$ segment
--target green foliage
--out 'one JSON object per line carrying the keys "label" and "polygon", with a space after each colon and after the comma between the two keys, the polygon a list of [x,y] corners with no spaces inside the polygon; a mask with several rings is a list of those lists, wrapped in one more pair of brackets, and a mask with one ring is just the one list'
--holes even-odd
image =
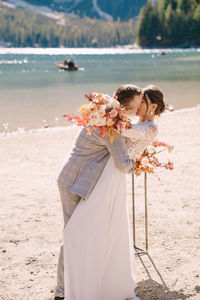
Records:
{"label": "green foliage", "polygon": [[60,24],[58,20],[54,20],[31,12],[27,9],[12,9],[2,8],[0,11],[0,41],[9,42],[15,47],[108,47],[117,45],[132,44],[135,40],[135,22],[132,20],[125,22],[116,21],[116,22],[91,19],[87,17],[82,18],[68,17],[62,17],[62,24]]}
{"label": "green foliage", "polygon": [[162,47],[181,46],[183,47],[193,45],[200,45],[200,0],[159,0],[153,5],[150,0],[142,9],[140,13],[138,24],[137,35],[137,41],[139,45],[146,47]]}

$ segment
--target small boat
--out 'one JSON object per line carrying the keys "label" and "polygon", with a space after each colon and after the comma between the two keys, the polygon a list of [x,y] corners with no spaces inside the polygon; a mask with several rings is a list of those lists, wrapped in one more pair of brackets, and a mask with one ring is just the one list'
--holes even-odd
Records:
{"label": "small boat", "polygon": [[71,71],[75,71],[79,69],[77,65],[72,66],[74,67],[67,66],[69,65],[62,63],[64,62],[60,62],[56,64],[58,68],[60,68],[62,70]]}

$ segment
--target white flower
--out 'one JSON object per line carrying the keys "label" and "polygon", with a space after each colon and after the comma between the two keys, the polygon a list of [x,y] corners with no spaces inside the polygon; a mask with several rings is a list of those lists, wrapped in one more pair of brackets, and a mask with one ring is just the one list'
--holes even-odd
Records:
{"label": "white flower", "polygon": [[141,162],[143,167],[147,167],[149,163],[149,161],[147,157],[142,158],[142,161]]}
{"label": "white flower", "polygon": [[93,92],[90,94],[94,97],[97,97],[99,93],[95,92]]}
{"label": "white flower", "polygon": [[98,111],[99,115],[103,117],[105,115],[106,111],[106,105],[101,105]]}
{"label": "white flower", "polygon": [[111,103],[113,101],[111,97],[109,95],[105,95],[104,93],[103,98],[103,102],[106,104]]}
{"label": "white flower", "polygon": [[90,116],[90,122],[92,125],[99,126],[105,126],[106,124],[106,118],[102,116],[97,112],[93,113],[91,113]]}
{"label": "white flower", "polygon": [[156,150],[154,146],[150,145],[147,149],[149,154],[151,154],[151,155],[156,152]]}

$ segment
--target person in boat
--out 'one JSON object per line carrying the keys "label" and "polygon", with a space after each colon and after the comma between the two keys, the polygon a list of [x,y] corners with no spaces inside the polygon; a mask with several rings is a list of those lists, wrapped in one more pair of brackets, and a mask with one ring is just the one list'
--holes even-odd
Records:
{"label": "person in boat", "polygon": [[57,66],[62,69],[69,70],[78,70],[78,66],[75,64],[73,60],[65,59],[64,59],[63,63],[61,62],[58,63]]}
{"label": "person in boat", "polygon": [[71,60],[69,60],[68,63],[68,67],[71,69],[75,68],[75,63]]}
{"label": "person in boat", "polygon": [[68,59],[65,59],[63,63],[66,67],[67,66],[69,61]]}

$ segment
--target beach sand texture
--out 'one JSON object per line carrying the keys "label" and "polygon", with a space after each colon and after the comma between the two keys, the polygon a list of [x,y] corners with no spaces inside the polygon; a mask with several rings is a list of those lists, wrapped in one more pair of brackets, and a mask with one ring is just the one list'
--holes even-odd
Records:
{"label": "beach sand texture", "polygon": [[[38,299],[48,300],[53,299],[53,294],[56,281],[56,269],[60,242],[62,241],[62,229],[63,225],[61,205],[56,180],[58,174],[70,146],[69,128],[50,129],[17,135],[0,136],[0,199],[1,215],[0,228],[1,232],[0,253],[1,274],[0,279],[0,298],[5,300]],[[141,263],[137,257],[138,294],[142,300],[159,299],[200,299],[200,264],[199,213],[200,183],[199,179],[200,167],[200,106],[194,108],[177,111],[163,115],[159,121],[159,139],[173,144],[175,148],[172,159],[175,164],[175,171],[163,171],[160,175],[160,181],[153,175],[148,176],[149,245],[151,256],[167,285],[167,289],[164,288],[148,260],[144,258],[152,278],[148,278]],[[144,226],[143,217],[143,176],[136,178],[136,193],[137,245],[143,247]],[[130,209],[130,222],[132,222],[131,209],[131,176],[127,175],[128,182],[127,192]]]}

